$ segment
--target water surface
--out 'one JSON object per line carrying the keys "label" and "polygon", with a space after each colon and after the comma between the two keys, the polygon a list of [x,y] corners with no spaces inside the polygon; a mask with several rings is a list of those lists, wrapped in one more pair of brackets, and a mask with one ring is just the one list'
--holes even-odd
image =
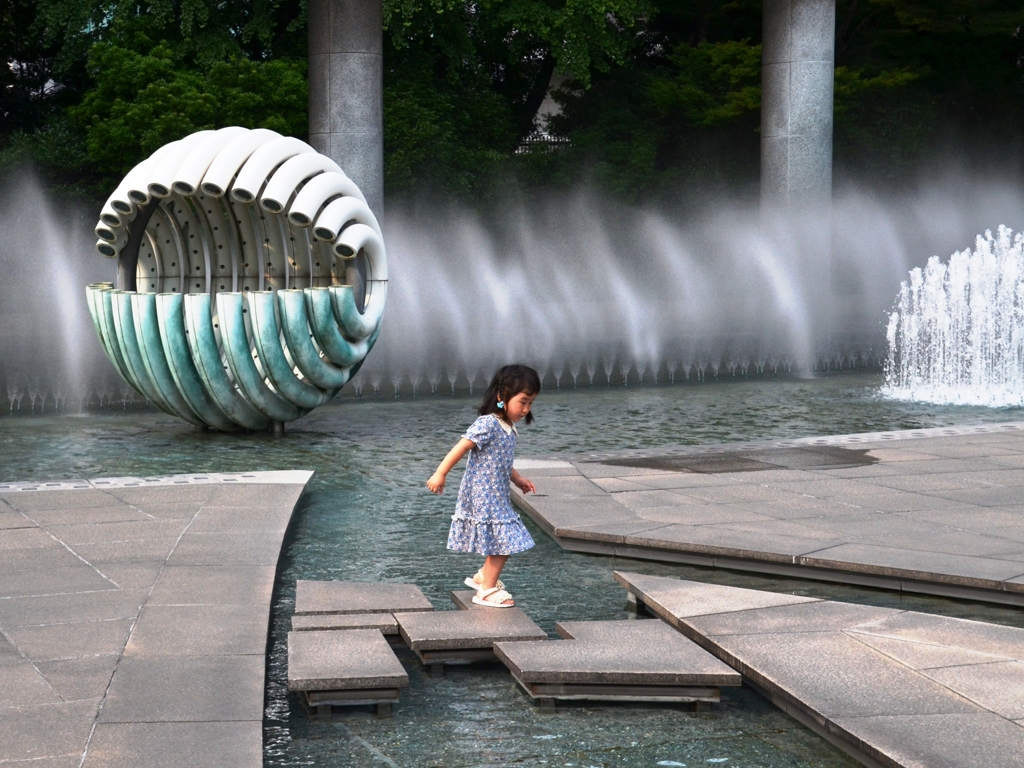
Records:
{"label": "water surface", "polygon": [[[424,677],[411,657],[403,657],[412,680],[391,720],[378,720],[358,710],[326,723],[310,722],[297,698],[286,693],[286,638],[297,578],[414,581],[440,609],[451,609],[448,593],[479,566],[479,557],[447,553],[444,547],[460,472],[453,473],[445,496],[435,497],[424,489],[425,479],[474,417],[475,399],[431,396],[394,399],[343,399],[290,426],[285,436],[204,434],[170,417],[150,411],[0,419],[0,481],[278,469],[313,469],[316,473],[295,515],[280,565],[272,615],[265,722],[266,766],[441,766],[458,768],[506,763],[525,766],[791,766],[801,768],[852,768],[856,763],[747,689],[725,689],[722,703],[705,715],[671,707],[571,706],[540,715],[502,666],[454,671],[442,679]],[[755,379],[669,387],[602,387],[542,393],[535,406],[536,424],[520,430],[519,457],[972,424],[1024,419],[1024,409],[994,409],[887,402],[876,397],[879,376],[850,374],[807,380]],[[1012,609],[821,583],[564,552],[530,522],[537,548],[512,558],[504,577],[519,604],[550,634],[559,619],[626,619],[624,590],[612,581],[613,568],[946,614],[1024,626],[1024,614]]]}

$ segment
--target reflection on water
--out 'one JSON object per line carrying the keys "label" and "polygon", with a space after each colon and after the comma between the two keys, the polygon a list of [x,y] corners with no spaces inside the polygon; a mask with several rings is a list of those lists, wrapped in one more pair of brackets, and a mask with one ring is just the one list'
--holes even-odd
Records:
{"label": "reflection on water", "polygon": [[[302,468],[317,470],[286,542],[274,604],[266,705],[266,766],[355,766],[376,765],[468,767],[491,764],[601,766],[710,765],[851,768],[855,763],[747,689],[724,691],[722,704],[701,715],[673,708],[572,706],[541,716],[501,667],[454,671],[443,679],[426,678],[408,658],[411,683],[389,721],[354,712],[329,723],[312,723],[285,689],[285,642],[297,578],[414,581],[440,609],[451,609],[448,593],[479,566],[475,556],[449,554],[444,547],[458,476],[453,476],[444,497],[433,497],[422,484],[473,417],[474,401],[466,398],[353,399],[326,407],[293,424],[283,438],[200,433],[170,417],[150,412],[68,418],[43,417],[0,420],[0,481],[79,477]],[[520,431],[519,456],[931,427],[1024,419],[1024,410],[928,406],[879,400],[875,395],[879,377],[852,375],[804,381],[750,381],[682,387],[600,388],[542,394],[535,408],[537,423]],[[616,568],[1024,625],[1019,610],[819,583],[567,553],[531,524],[537,548],[513,558],[503,576],[520,605],[551,634],[556,620],[625,618],[625,592],[611,580]]]}

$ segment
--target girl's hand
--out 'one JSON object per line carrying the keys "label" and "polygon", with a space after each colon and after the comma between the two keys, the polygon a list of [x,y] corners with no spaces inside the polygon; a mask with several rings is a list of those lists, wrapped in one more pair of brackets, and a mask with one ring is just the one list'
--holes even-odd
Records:
{"label": "girl's hand", "polygon": [[428,480],[426,484],[429,490],[436,494],[442,494],[445,486],[445,476],[439,473],[435,472]]}
{"label": "girl's hand", "polygon": [[528,479],[518,475],[513,481],[513,482],[523,493],[536,492],[536,488],[533,482]]}

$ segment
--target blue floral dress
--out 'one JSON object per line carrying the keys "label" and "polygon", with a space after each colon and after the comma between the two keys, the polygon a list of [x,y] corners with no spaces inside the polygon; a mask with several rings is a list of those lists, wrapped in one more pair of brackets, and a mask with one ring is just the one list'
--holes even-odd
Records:
{"label": "blue floral dress", "polygon": [[477,445],[470,452],[465,473],[461,483],[455,512],[453,516],[447,546],[450,550],[488,555],[511,555],[533,547],[535,543],[519,516],[512,508],[509,489],[517,432],[493,415],[478,417],[463,436]]}

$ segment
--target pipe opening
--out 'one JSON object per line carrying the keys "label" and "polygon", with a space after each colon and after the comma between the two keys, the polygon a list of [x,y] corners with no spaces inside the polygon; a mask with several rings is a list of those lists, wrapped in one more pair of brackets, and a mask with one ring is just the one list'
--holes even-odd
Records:
{"label": "pipe opening", "polygon": [[314,234],[318,239],[326,241],[333,241],[336,236],[336,232],[324,227],[318,227],[314,229]]}
{"label": "pipe opening", "polygon": [[165,197],[170,194],[170,190],[165,185],[157,183],[151,183],[148,187],[151,194],[160,197]]}
{"label": "pipe opening", "polygon": [[214,197],[220,197],[224,195],[224,190],[220,186],[213,183],[204,183],[200,186],[204,193]]}
{"label": "pipe opening", "polygon": [[129,198],[133,201],[139,204],[144,204],[149,201],[149,197],[146,193],[139,190],[130,190],[128,193]]}
{"label": "pipe opening", "polygon": [[110,245],[106,243],[97,244],[97,249],[99,253],[105,257],[110,258],[116,257],[116,252],[114,248]]}
{"label": "pipe opening", "polygon": [[126,215],[130,215],[132,211],[132,208],[130,204],[124,201],[120,200],[115,200],[111,202],[111,207],[117,211],[121,213]]}
{"label": "pipe opening", "polygon": [[289,214],[289,219],[298,226],[303,227],[309,226],[311,219],[303,213],[294,212]]}
{"label": "pipe opening", "polygon": [[254,199],[253,194],[247,190],[241,189],[233,189],[230,194],[234,200],[244,203],[251,203]]}
{"label": "pipe opening", "polygon": [[265,198],[261,202],[262,207],[268,211],[274,213],[278,213],[283,209],[283,205],[279,201]]}
{"label": "pipe opening", "polygon": [[108,213],[103,213],[100,217],[101,221],[109,227],[114,228],[119,227],[121,224],[120,219],[115,215]]}
{"label": "pipe opening", "polygon": [[339,244],[335,246],[335,252],[339,255],[344,258],[351,258],[355,255],[355,251],[349,246],[345,244]]}
{"label": "pipe opening", "polygon": [[181,195],[186,196],[193,195],[196,191],[194,186],[185,182],[179,181],[172,183],[173,190]]}
{"label": "pipe opening", "polygon": [[98,237],[109,242],[113,242],[116,238],[114,234],[111,230],[102,227],[98,227],[95,231]]}

